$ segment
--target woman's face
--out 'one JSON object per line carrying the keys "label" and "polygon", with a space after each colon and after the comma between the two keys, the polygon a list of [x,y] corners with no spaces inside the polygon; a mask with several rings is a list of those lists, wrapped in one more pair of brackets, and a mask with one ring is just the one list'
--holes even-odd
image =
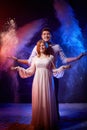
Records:
{"label": "woman's face", "polygon": [[45,53],[46,49],[45,44],[42,42],[41,41],[40,48],[40,53]]}
{"label": "woman's face", "polygon": [[48,31],[43,31],[41,36],[44,41],[46,42],[50,41],[51,37],[51,33]]}

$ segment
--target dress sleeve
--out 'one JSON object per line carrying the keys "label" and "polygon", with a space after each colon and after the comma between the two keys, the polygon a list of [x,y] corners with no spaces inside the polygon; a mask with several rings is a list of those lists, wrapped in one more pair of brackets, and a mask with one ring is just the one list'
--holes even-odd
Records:
{"label": "dress sleeve", "polygon": [[54,56],[51,55],[51,60],[52,66],[53,70],[52,68],[53,75],[54,77],[59,78],[63,77],[64,73],[64,71],[63,66],[62,66],[58,68],[55,67],[54,62]]}
{"label": "dress sleeve", "polygon": [[64,73],[64,70],[62,66],[61,67],[54,69],[52,69],[53,75],[54,77],[59,78],[63,77]]}
{"label": "dress sleeve", "polygon": [[30,56],[28,60],[29,66],[32,62],[32,60],[37,54],[37,46],[35,46],[32,51]]}
{"label": "dress sleeve", "polygon": [[22,67],[18,67],[20,66],[16,67],[16,68],[19,73],[20,77],[22,78],[26,78],[30,77],[34,74],[36,69],[34,61],[36,60],[34,60],[35,58],[32,60],[32,63],[30,67],[26,69]]}

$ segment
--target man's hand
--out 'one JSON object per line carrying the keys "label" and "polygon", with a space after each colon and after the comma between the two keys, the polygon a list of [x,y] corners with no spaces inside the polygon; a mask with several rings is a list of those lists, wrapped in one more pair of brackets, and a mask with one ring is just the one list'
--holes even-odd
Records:
{"label": "man's hand", "polygon": [[8,56],[7,58],[11,59],[15,61],[19,60],[14,56]]}
{"label": "man's hand", "polygon": [[78,57],[78,60],[84,56],[86,56],[87,54],[87,52],[85,52],[81,53]]}

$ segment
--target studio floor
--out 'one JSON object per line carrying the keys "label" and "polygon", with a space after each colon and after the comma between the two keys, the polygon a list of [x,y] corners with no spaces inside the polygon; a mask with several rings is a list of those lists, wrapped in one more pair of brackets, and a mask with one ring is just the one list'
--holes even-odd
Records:
{"label": "studio floor", "polygon": [[[32,114],[32,105],[27,103],[25,104],[23,104],[19,103],[21,104],[16,103],[12,104],[13,103],[10,103],[6,104],[0,104],[0,130],[28,130],[29,123],[31,122]],[[61,130],[87,130],[87,103],[65,103],[63,104],[59,104],[60,119],[59,128]]]}

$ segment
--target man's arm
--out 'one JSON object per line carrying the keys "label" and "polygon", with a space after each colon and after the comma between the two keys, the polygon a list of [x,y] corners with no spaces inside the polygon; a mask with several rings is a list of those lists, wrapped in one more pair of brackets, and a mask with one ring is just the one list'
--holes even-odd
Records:
{"label": "man's arm", "polygon": [[34,46],[36,47],[34,47],[28,60],[27,59],[28,65],[31,65],[33,59],[37,54],[37,45]]}
{"label": "man's arm", "polygon": [[17,57],[13,56],[9,56],[8,58],[20,63],[24,64],[28,64],[28,60],[26,59],[18,59]]}
{"label": "man's arm", "polygon": [[76,57],[74,57],[66,58],[66,62],[68,63],[76,61],[82,58],[82,57],[87,55],[87,53],[83,52],[85,53],[82,53]]}
{"label": "man's arm", "polygon": [[63,51],[63,49],[59,46],[61,45],[57,45],[57,47],[58,55],[59,55],[62,62],[63,63],[67,63],[67,58]]}
{"label": "man's arm", "polygon": [[16,61],[23,64],[28,64],[28,60],[26,59],[27,60],[23,59],[18,59],[17,57]]}
{"label": "man's arm", "polygon": [[82,58],[82,57],[87,55],[87,52],[84,52],[80,54],[76,57],[69,57],[69,58],[65,56],[65,55],[61,47],[58,45],[59,50],[59,54],[61,59],[63,63],[69,63],[74,62]]}
{"label": "man's arm", "polygon": [[32,59],[37,55],[37,51],[36,47],[38,46],[35,46],[32,51],[30,56],[29,59],[20,59],[16,57],[12,56],[13,57],[7,57],[11,59],[12,59],[17,62],[24,64],[31,65]]}

